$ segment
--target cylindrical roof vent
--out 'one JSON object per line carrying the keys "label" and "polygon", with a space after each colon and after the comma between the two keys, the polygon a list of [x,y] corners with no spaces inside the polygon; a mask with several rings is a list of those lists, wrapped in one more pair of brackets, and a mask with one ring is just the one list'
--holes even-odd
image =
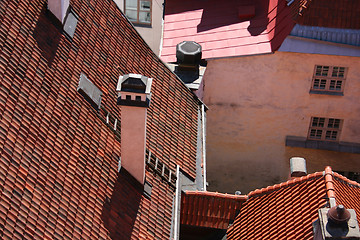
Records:
{"label": "cylindrical roof vent", "polygon": [[177,63],[180,64],[194,66],[199,65],[201,60],[202,54],[202,50],[201,45],[193,41],[183,41],[176,46],[176,51]]}
{"label": "cylindrical roof vent", "polygon": [[328,215],[327,213],[329,219],[332,223],[339,224],[347,223],[349,220],[351,216],[349,211],[342,205],[338,205],[338,206],[333,207],[328,211]]}

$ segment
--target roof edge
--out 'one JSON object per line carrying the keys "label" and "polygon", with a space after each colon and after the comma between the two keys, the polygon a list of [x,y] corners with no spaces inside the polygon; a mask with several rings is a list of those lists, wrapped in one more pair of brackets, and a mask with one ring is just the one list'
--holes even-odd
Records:
{"label": "roof edge", "polygon": [[336,180],[336,178],[338,179],[345,182],[354,187],[359,187],[360,189],[360,183],[357,182],[349,179],[342,175],[336,172],[334,172],[333,175]]}
{"label": "roof edge", "polygon": [[224,193],[215,192],[203,191],[185,191],[185,195],[191,196],[189,195],[196,196],[212,197],[225,198],[223,199],[241,200],[247,200],[248,198],[248,196],[246,195],[236,195]]}
{"label": "roof edge", "polygon": [[314,172],[316,173],[309,174],[305,176],[292,179],[282,183],[271,186],[269,186],[265,188],[257,189],[253,191],[249,192],[247,196],[250,198],[250,197],[254,197],[272,192],[284,187],[288,187],[288,186],[296,184],[301,182],[311,180],[309,179],[319,178],[324,176],[323,172]]}

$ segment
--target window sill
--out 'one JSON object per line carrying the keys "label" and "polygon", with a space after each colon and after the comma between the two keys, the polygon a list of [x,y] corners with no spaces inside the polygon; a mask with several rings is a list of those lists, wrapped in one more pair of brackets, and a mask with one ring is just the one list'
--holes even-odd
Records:
{"label": "window sill", "polygon": [[336,142],[324,141],[310,140],[305,137],[291,136],[286,136],[286,138],[285,145],[291,147],[297,147],[306,148],[317,149],[333,151],[341,152],[352,153],[360,154],[360,144],[358,143],[346,142]]}
{"label": "window sill", "polygon": [[316,94],[329,95],[340,96],[344,96],[343,92],[339,92],[327,91],[311,90],[310,91],[309,93],[312,94]]}
{"label": "window sill", "polygon": [[132,24],[136,27],[153,28],[152,27],[151,23],[147,24],[146,23],[142,23],[132,22]]}

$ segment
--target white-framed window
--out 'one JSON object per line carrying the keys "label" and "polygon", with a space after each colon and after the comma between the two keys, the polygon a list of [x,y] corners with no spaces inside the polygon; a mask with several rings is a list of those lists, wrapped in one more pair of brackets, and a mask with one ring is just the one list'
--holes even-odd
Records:
{"label": "white-framed window", "polygon": [[311,90],[312,91],[318,91],[326,93],[327,92],[343,93],[344,89],[347,71],[348,70],[346,67],[334,66],[326,66],[316,65],[315,68],[312,81]]}
{"label": "white-framed window", "polygon": [[151,10],[152,0],[124,0],[125,8],[125,14],[132,23],[138,24],[151,25]]}
{"label": "white-framed window", "polygon": [[308,139],[314,140],[335,141],[339,141],[341,131],[343,123],[342,119],[329,118],[319,117],[312,117],[311,120],[308,135]]}

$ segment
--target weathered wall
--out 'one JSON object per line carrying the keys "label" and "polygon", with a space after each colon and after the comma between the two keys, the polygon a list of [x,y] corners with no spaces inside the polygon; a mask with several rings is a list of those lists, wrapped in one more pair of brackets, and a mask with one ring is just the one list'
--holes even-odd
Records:
{"label": "weathered wall", "polygon": [[[351,171],[360,171],[360,154],[352,154],[321,150],[289,147],[285,147],[285,138],[287,135],[307,137],[311,116],[328,117],[344,119],[343,129],[340,137],[340,141],[360,143],[360,66],[358,58],[350,57],[296,53],[277,52],[272,54],[209,61],[204,78],[204,101],[210,109],[207,113],[207,165],[209,189],[224,192],[233,192],[238,189],[244,193],[254,189],[277,183],[288,179],[289,173],[289,158],[293,156],[301,156],[307,159],[308,172],[322,171],[326,165],[331,165],[334,170]],[[309,93],[315,65],[345,66],[349,68],[343,96],[322,95]]]}
{"label": "weathered wall", "polygon": [[[164,0],[152,0],[152,21],[151,26],[141,26],[135,25],[135,28],[157,56],[159,56],[160,50],[160,42],[162,37],[163,11],[163,6]],[[124,0],[114,0],[120,9],[124,12]]]}

